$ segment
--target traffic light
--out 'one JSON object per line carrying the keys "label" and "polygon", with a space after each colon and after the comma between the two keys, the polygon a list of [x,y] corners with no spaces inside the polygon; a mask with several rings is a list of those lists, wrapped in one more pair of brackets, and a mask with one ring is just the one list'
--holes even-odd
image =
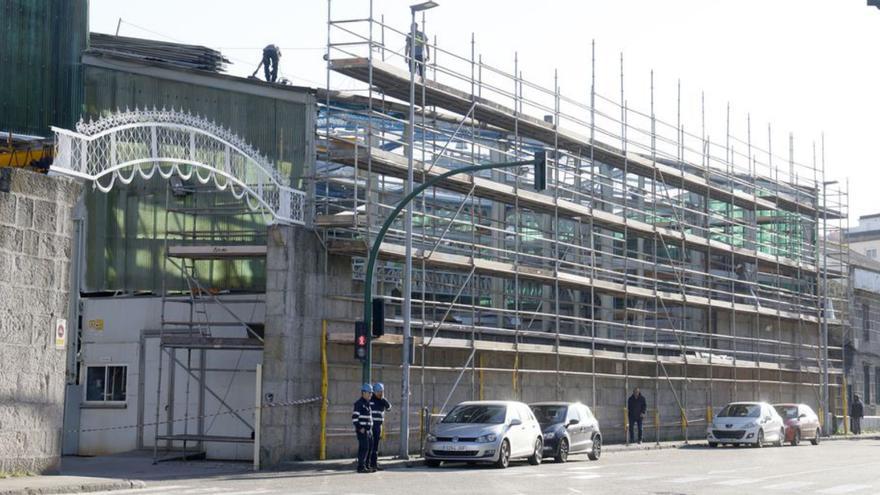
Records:
{"label": "traffic light", "polygon": [[385,334],[384,325],[385,320],[384,313],[384,298],[374,298],[372,302],[372,336],[376,338],[380,337]]}
{"label": "traffic light", "polygon": [[546,162],[546,151],[543,150],[535,152],[534,157],[535,162],[534,165],[535,169],[534,174],[534,181],[535,179],[534,187],[536,191],[542,191],[546,189],[546,173],[547,169]]}
{"label": "traffic light", "polygon": [[355,335],[354,358],[363,361],[367,360],[367,346],[368,348],[366,325],[361,321],[357,321],[355,325]]}

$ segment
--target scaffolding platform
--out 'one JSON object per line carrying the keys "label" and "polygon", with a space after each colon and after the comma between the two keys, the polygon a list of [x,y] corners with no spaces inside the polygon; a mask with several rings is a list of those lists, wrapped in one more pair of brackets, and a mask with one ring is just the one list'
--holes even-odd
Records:
{"label": "scaffolding platform", "polygon": [[[421,249],[413,249],[413,259],[433,268],[441,268],[466,271],[501,277],[510,277],[517,276],[523,279],[553,284],[557,279],[560,286],[582,289],[593,288],[596,292],[647,299],[656,299],[672,305],[685,305],[724,310],[733,310],[737,312],[784,320],[819,323],[818,316],[792,312],[694,295],[661,291],[593,278],[588,276],[537,268],[518,266],[513,263],[493,261],[467,256],[435,251],[428,253]],[[329,251],[335,254],[342,254],[350,256],[364,256],[368,253],[364,241],[354,240],[331,240],[327,246]],[[401,262],[405,260],[405,246],[383,242],[379,249],[379,259]],[[828,324],[839,326],[843,322],[833,319],[828,319]]]}
{"label": "scaffolding platform", "polygon": [[[161,345],[166,348],[197,349],[247,350],[263,350],[263,342],[257,339],[253,338],[215,337],[180,335],[163,335],[161,339]],[[212,326],[217,326],[215,322]]]}
{"label": "scaffolding platform", "polygon": [[[471,114],[475,120],[512,132],[516,129],[519,135],[549,144],[556,143],[560,149],[585,157],[589,157],[613,167],[644,177],[658,180],[669,186],[687,190],[752,211],[781,209],[813,216],[820,214],[818,207],[800,202],[784,194],[756,195],[716,185],[718,181],[729,182],[730,178],[724,175],[703,171],[708,177],[701,177],[678,168],[660,163],[637,153],[624,152],[599,142],[591,143],[589,138],[499,104],[434,81],[416,78],[415,105],[440,107],[464,116]],[[379,60],[360,57],[331,59],[329,69],[366,83],[372,81],[372,85],[387,95],[405,101],[410,99],[410,75],[407,70]],[[829,217],[837,213],[828,210]]]}
{"label": "scaffolding platform", "polygon": [[[468,174],[459,174],[447,178],[437,183],[437,187],[463,194],[468,194],[512,205],[516,204],[540,213],[555,214],[585,221],[591,219],[595,225],[622,232],[625,228],[632,232],[650,237],[656,234],[670,242],[683,243],[690,248],[704,250],[711,249],[715,254],[722,253],[733,254],[737,259],[755,260],[766,270],[775,271],[778,267],[788,274],[800,272],[816,273],[818,269],[815,265],[755,250],[737,247],[701,236],[632,219],[563,199],[502,183],[490,179]],[[407,175],[407,157],[373,147],[369,148],[343,139],[331,138],[331,147],[334,162],[356,167],[360,170],[405,179]],[[450,170],[438,165],[428,166],[423,162],[414,159],[414,179],[421,182],[445,173]],[[350,211],[337,214],[321,216],[316,222],[320,227],[353,226],[354,216]],[[359,215],[359,221],[363,223],[363,216]]]}
{"label": "scaffolding platform", "polygon": [[167,255],[170,257],[195,260],[217,260],[240,259],[265,258],[267,251],[267,247],[263,245],[172,245],[167,247]]}

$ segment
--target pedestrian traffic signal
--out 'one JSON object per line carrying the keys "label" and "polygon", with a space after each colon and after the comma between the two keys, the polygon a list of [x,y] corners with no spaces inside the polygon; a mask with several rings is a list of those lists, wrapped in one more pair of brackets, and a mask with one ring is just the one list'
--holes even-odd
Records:
{"label": "pedestrian traffic signal", "polygon": [[534,174],[534,187],[536,191],[542,191],[546,189],[546,151],[542,150],[534,153],[534,165],[535,169]]}
{"label": "pedestrian traffic signal", "polygon": [[363,321],[357,321],[355,324],[355,340],[354,355],[355,359],[361,360],[363,361],[367,359],[367,350],[368,344],[366,326]]}
{"label": "pedestrian traffic signal", "polygon": [[372,302],[372,336],[377,338],[383,336],[385,332],[384,327],[384,323],[385,319],[384,314],[384,298],[374,298]]}

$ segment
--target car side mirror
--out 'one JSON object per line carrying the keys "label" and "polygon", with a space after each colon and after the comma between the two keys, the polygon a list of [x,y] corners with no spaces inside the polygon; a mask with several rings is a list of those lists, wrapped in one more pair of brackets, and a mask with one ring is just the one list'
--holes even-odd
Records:
{"label": "car side mirror", "polygon": [[520,419],[516,418],[515,418],[511,420],[510,425],[513,426],[517,426],[522,424],[522,422]]}
{"label": "car side mirror", "polygon": [[798,416],[798,419],[802,419],[807,417],[808,416],[804,413],[803,413]]}
{"label": "car side mirror", "polygon": [[765,422],[773,420],[772,419],[772,417],[770,416],[765,416],[764,419]]}
{"label": "car side mirror", "polygon": [[579,420],[577,419],[572,419],[568,422],[568,426],[571,426],[579,424]]}

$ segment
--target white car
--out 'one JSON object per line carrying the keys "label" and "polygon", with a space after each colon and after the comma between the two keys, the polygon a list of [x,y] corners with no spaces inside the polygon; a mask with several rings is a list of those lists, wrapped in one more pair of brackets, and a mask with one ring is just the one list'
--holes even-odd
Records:
{"label": "white car", "polygon": [[438,423],[434,425],[427,437],[424,454],[425,464],[429,467],[437,467],[443,462],[491,463],[500,468],[507,468],[510,460],[516,458],[527,458],[530,464],[537,465],[541,463],[543,454],[543,437],[541,428],[531,409],[524,403],[512,401],[472,401],[458,404]]}
{"label": "white car", "polygon": [[710,447],[716,447],[722,444],[738,445],[747,444],[757,447],[763,447],[765,443],[771,442],[777,446],[782,446],[785,439],[785,428],[783,420],[772,406],[764,402],[735,402],[727,405],[716,416],[707,430],[707,439]]}

